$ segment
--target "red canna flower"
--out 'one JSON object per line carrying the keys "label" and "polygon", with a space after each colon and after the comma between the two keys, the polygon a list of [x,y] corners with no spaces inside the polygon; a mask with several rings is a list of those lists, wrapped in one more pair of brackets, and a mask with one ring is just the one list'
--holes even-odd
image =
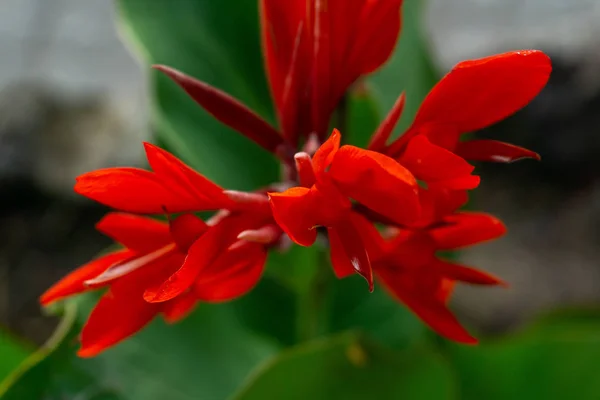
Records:
{"label": "red canna flower", "polygon": [[329,234],[343,247],[345,254],[356,271],[367,280],[372,291],[372,273],[368,255],[350,215],[352,211],[351,199],[398,224],[402,224],[417,220],[419,211],[418,188],[416,180],[405,168],[387,156],[374,152],[347,145],[340,147],[341,134],[335,129],[331,136],[316,152],[313,159],[306,153],[298,153],[295,158],[301,186],[291,188],[281,193],[270,192],[269,196],[275,220],[294,242],[304,246],[310,246],[316,239],[318,226],[327,227]]}
{"label": "red canna flower", "polygon": [[217,302],[229,300],[242,295],[256,285],[263,271],[266,254],[264,245],[247,242],[237,247],[222,252],[196,276],[192,285],[167,301],[159,303],[146,301],[147,293],[154,294],[157,287],[161,287],[166,279],[196,256],[190,249],[215,229],[192,214],[182,214],[167,224],[154,219],[123,213],[109,213],[95,226],[98,230],[123,245],[125,249],[112,252],[86,264],[65,277],[41,296],[41,303],[45,305],[76,294],[103,287],[109,287],[93,310],[81,333],[81,348],[78,353],[82,357],[94,356],[139,331],[160,313],[168,323],[174,323],[187,315],[198,301]]}
{"label": "red canna flower", "polygon": [[509,116],[528,104],[541,90],[547,82],[551,71],[550,59],[543,52],[535,50],[521,50],[459,63],[436,85],[424,100],[410,128],[400,137],[386,147],[386,143],[402,111],[405,96],[400,97],[388,116],[375,134],[369,148],[376,151],[380,151],[396,159],[410,170],[416,177],[429,183],[455,189],[473,189],[479,180],[469,175],[473,168],[463,160],[509,162],[525,158],[540,159],[539,155],[529,150],[495,140],[476,140],[460,141],[461,135],[484,128]]}
{"label": "red canna flower", "polygon": [[504,284],[501,280],[491,275],[466,266],[444,260],[436,256],[438,250],[455,250],[496,238],[504,234],[506,230],[504,226],[498,219],[485,213],[453,212],[440,216],[448,211],[446,200],[453,198],[455,206],[459,206],[464,198],[463,193],[440,190],[421,193],[428,204],[423,208],[430,208],[426,213],[427,225],[418,228],[400,229],[393,230],[393,234],[384,243],[375,228],[371,228],[372,242],[379,244],[379,250],[372,251],[372,262],[375,273],[391,295],[410,308],[414,313],[439,334],[455,341],[472,344],[478,342],[459,323],[447,306],[455,281],[481,285],[495,285]]}

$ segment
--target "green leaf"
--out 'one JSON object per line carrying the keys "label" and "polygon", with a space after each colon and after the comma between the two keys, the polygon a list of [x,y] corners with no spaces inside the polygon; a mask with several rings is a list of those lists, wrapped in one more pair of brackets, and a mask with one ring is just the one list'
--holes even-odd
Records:
{"label": "green leaf", "polygon": [[[273,113],[263,68],[259,37],[257,0],[237,0],[234,6],[227,1],[183,0],[117,0],[121,30],[145,65],[156,64],[166,64],[208,83],[232,95],[269,120],[273,121]],[[167,78],[153,71],[150,76],[153,92],[155,124],[160,138],[177,154],[208,177],[231,189],[255,189],[259,185],[269,184],[277,179],[278,169],[274,157],[238,133],[224,126],[194,103],[183,91]]]}
{"label": "green leaf", "polygon": [[4,379],[19,365],[32,353],[32,349],[27,345],[1,329],[0,331],[0,382]]}
{"label": "green leaf", "polygon": [[276,357],[258,369],[245,386],[234,398],[235,400],[294,399],[346,399],[432,399],[441,400],[454,398],[454,384],[452,374],[442,360],[433,353],[423,348],[416,348],[398,353],[386,348],[381,347],[353,333],[347,333],[340,336],[324,339],[293,348]]}
{"label": "green leaf", "polygon": [[141,332],[95,358],[78,360],[78,365],[109,387],[117,387],[121,396],[128,400],[154,400],[225,399],[236,390],[252,368],[275,352],[278,346],[252,334],[237,320],[231,304],[215,305],[202,304],[189,316],[178,324],[168,325],[158,319]]}
{"label": "green leaf", "polygon": [[522,333],[501,339],[484,341],[481,345],[473,347],[450,345],[449,352],[460,377],[462,398],[467,400],[472,399],[561,399],[572,398],[580,400],[598,399],[600,391],[600,381],[598,377],[598,361],[600,357],[600,313],[596,312],[589,316],[560,314],[542,320]]}

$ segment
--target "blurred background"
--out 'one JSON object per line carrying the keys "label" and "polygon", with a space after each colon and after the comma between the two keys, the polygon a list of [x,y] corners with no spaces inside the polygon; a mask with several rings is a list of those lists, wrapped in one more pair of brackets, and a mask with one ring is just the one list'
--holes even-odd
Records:
{"label": "blurred background", "polygon": [[[471,200],[478,209],[496,214],[507,224],[510,233],[503,239],[460,253],[461,260],[504,277],[511,285],[510,289],[460,287],[453,303],[461,319],[485,332],[494,334],[515,330],[534,317],[550,309],[592,305],[600,303],[600,83],[600,0],[429,0],[425,3],[421,27],[435,69],[440,76],[459,61],[520,48],[538,48],[550,54],[554,65],[550,82],[539,97],[515,116],[477,135],[498,138],[539,152],[543,162],[524,161],[511,165],[481,165],[482,184]],[[95,232],[92,226],[105,210],[72,194],[73,177],[88,170],[117,165],[144,165],[140,141],[152,139],[146,71],[125,48],[115,29],[113,1],[103,0],[1,0],[0,5],[0,325],[15,334],[41,345],[55,328],[56,320],[42,315],[36,298],[53,282],[106,247],[110,242]]]}

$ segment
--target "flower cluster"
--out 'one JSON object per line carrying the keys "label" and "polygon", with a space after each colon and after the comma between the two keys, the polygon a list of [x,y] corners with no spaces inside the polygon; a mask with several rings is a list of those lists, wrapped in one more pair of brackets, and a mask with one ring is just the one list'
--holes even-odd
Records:
{"label": "flower cluster", "polygon": [[[506,229],[499,220],[485,213],[457,211],[467,200],[467,191],[477,187],[480,180],[467,160],[509,162],[523,158],[540,158],[535,152],[494,140],[460,140],[463,134],[486,127],[514,113],[533,99],[545,85],[551,70],[549,58],[538,50],[517,51],[459,63],[428,94],[407,131],[396,140],[389,140],[403,109],[405,95],[401,95],[373,135],[367,150],[342,143],[342,134],[335,129],[328,135],[331,116],[350,86],[363,76],[378,69],[391,55],[400,34],[402,0],[259,0],[265,65],[280,128],[275,128],[237,100],[215,88],[168,67],[156,65],[214,117],[247,137],[282,161],[284,180],[251,193],[224,190],[162,149],[146,143],[146,153],[152,172],[134,168],[108,168],[78,176],[75,192],[115,209],[98,223],[97,229],[124,247],[80,267],[48,290],[40,300],[44,304],[102,286],[108,288],[90,315],[81,335],[81,356],[92,356],[137,332],[159,314],[169,323],[186,316],[197,302],[222,302],[242,296],[254,287],[261,277],[268,251],[281,245],[288,238],[302,246],[311,246],[320,234],[328,238],[333,269],[339,279],[358,272],[373,289],[375,279],[440,335],[465,343],[477,342],[448,310],[447,303],[456,282],[484,285],[503,284],[501,280],[484,272],[439,258],[437,251],[457,249],[501,236]],[[213,216],[204,222],[193,213],[213,210]],[[166,223],[142,215],[167,214]]]}

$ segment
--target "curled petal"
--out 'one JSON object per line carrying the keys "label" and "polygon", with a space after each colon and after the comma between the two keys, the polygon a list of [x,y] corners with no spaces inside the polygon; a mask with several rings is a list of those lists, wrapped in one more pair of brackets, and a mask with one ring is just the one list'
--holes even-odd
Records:
{"label": "curled petal", "polygon": [[463,158],[475,161],[486,161],[507,163],[516,161],[527,158],[531,158],[539,161],[541,159],[540,155],[530,150],[510,144],[493,140],[470,140],[459,142],[454,152]]}
{"label": "curled petal", "polygon": [[331,257],[338,265],[333,267],[338,275],[338,269],[340,274],[344,275],[348,264],[352,267],[352,269],[366,280],[369,286],[369,291],[373,292],[373,274],[371,265],[367,251],[363,243],[360,235],[350,220],[342,220],[334,227],[328,230],[331,236],[333,232],[333,246],[339,247],[336,250],[337,254],[335,258]]}
{"label": "curled petal", "polygon": [[491,215],[483,213],[467,212],[460,212],[443,218],[445,225],[429,230],[429,235],[435,242],[438,249],[456,249],[461,248],[500,237],[506,232],[506,227],[500,220]]}
{"label": "curled petal", "polygon": [[309,187],[313,186],[316,182],[316,178],[314,172],[311,158],[309,154],[305,152],[299,152],[294,155],[295,164],[299,179],[300,185],[304,187]]}
{"label": "curled petal", "polygon": [[245,294],[253,288],[258,282],[263,272],[266,259],[266,252],[262,245],[248,244],[226,252],[220,257],[216,261],[202,277],[195,284],[193,289],[195,294],[200,300],[208,302],[220,302],[232,300]]}
{"label": "curled petal", "polygon": [[199,239],[194,242],[189,249],[186,259],[179,269],[175,272],[160,286],[147,289],[144,294],[144,300],[152,303],[168,301],[183,293],[192,286],[199,274],[216,260],[218,256],[232,244],[241,230],[240,226],[244,221],[241,216],[225,219],[202,234]]}
{"label": "curled petal", "polygon": [[277,147],[283,143],[281,135],[268,123],[237,100],[223,92],[205,83],[190,77],[181,72],[169,67],[161,65],[155,65],[154,68],[164,73],[168,76],[187,92],[189,96],[219,121],[242,134],[270,152],[275,153]]}
{"label": "curled petal", "polygon": [[391,158],[376,152],[365,150],[352,146],[343,146],[336,154],[329,171],[331,178],[343,193],[376,212],[400,224],[409,223],[416,220],[419,216],[418,186],[414,177],[408,170]]}
{"label": "curled petal", "polygon": [[172,240],[169,230],[169,226],[165,223],[152,218],[124,213],[112,212],[105,215],[96,225],[96,229],[100,232],[118,242],[129,249],[133,250],[140,253],[146,253],[151,252],[172,242]]}
{"label": "curled petal", "polygon": [[301,187],[294,187],[282,193],[268,193],[270,200],[274,218],[277,223],[290,237],[293,241],[303,246],[309,246],[313,244],[316,239],[317,233],[315,227],[315,223],[310,217],[314,209],[318,205],[314,203],[314,198],[311,194],[310,189]]}
{"label": "curled petal", "polygon": [[170,232],[172,239],[177,245],[180,251],[185,253],[194,242],[204,233],[208,230],[208,225],[201,219],[192,214],[186,214],[188,213],[180,215],[176,218],[170,221],[169,226]]}
{"label": "curled petal", "polygon": [[426,97],[415,118],[413,128],[432,122],[453,125],[462,133],[473,131],[486,127],[511,115],[529,103],[542,89],[547,83],[551,70],[550,58],[539,50],[520,50],[459,63],[438,83]]}
{"label": "curled petal", "polygon": [[341,136],[340,132],[336,129],[334,129],[328,140],[323,143],[315,153],[313,157],[313,166],[317,180],[321,177],[332,162],[340,146]]}
{"label": "curled petal", "polygon": [[171,300],[161,304],[161,312],[165,321],[170,324],[178,322],[191,313],[195,307],[198,301],[193,291],[189,291]]}
{"label": "curled petal", "polygon": [[282,234],[282,230],[277,225],[273,224],[269,224],[257,229],[247,230],[243,231],[236,237],[240,240],[250,242],[264,244],[270,244],[274,243],[278,241]]}
{"label": "curled petal", "polygon": [[[430,142],[428,138],[423,135],[418,135],[411,139],[402,155],[397,161],[408,169],[417,179],[422,180],[428,183],[437,183],[441,185],[444,181],[449,182],[453,182],[452,189],[458,190],[463,189],[472,189],[470,174],[475,168],[462,158],[447,150]],[[465,183],[465,187],[456,187],[460,186],[457,182]]]}
{"label": "curled petal", "polygon": [[90,262],[80,267],[66,276],[50,288],[39,298],[42,305],[47,305],[55,301],[77,294],[82,293],[91,289],[83,283],[101,274],[110,267],[115,264],[132,257],[135,253],[129,250],[124,250],[111,253]]}

